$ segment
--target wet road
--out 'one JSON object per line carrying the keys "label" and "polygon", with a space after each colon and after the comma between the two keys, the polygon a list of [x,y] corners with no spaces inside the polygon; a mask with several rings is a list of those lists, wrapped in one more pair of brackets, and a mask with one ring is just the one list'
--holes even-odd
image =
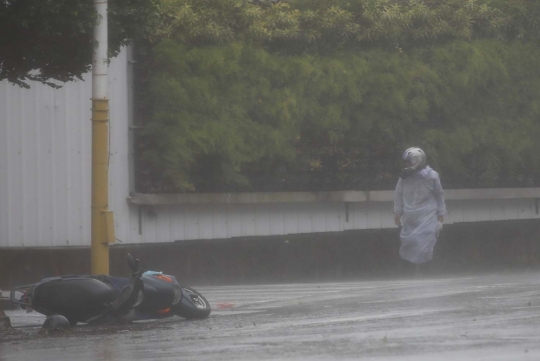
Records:
{"label": "wet road", "polygon": [[332,359],[399,360],[540,360],[540,273],[470,276],[448,278],[320,284],[219,287],[197,287],[215,309],[209,319],[198,321],[185,321],[179,318],[103,328],[80,326],[62,335],[42,337],[36,335],[43,317],[18,311],[8,312],[13,324],[18,327],[10,335],[0,334],[0,360],[209,360],[328,360]]}

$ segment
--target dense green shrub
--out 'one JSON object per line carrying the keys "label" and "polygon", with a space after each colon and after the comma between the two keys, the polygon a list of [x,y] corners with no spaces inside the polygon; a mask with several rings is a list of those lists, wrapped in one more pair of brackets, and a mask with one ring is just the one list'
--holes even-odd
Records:
{"label": "dense green shrub", "polygon": [[161,31],[159,43],[152,50],[148,70],[145,128],[139,140],[138,185],[141,191],[307,190],[392,188],[395,182],[401,150],[412,145],[422,146],[428,153],[429,161],[441,173],[445,187],[529,186],[539,183],[538,165],[540,153],[535,141],[539,136],[540,72],[537,65],[540,51],[535,43],[537,26],[533,15],[539,6],[528,1],[415,1],[403,2],[378,0],[336,1],[292,1],[288,4],[261,6],[235,0],[168,1],[177,8]]}

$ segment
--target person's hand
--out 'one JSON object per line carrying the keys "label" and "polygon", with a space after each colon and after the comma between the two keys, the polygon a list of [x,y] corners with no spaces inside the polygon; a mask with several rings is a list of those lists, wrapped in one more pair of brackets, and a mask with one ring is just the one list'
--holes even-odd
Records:
{"label": "person's hand", "polygon": [[438,221],[442,223],[444,222],[444,216],[442,215],[438,215],[437,218]]}
{"label": "person's hand", "polygon": [[401,214],[395,214],[395,223],[398,227],[402,226],[401,221]]}

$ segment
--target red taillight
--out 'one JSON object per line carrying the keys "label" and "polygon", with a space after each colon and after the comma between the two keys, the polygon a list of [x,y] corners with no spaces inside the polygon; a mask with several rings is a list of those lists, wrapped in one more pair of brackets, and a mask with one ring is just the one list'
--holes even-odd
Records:
{"label": "red taillight", "polygon": [[165,275],[156,275],[155,277],[159,279],[163,280],[167,282],[173,283],[175,281],[169,277]]}
{"label": "red taillight", "polygon": [[166,308],[166,309],[159,310],[156,312],[162,315],[167,314],[169,312],[170,312],[171,309],[170,308]]}

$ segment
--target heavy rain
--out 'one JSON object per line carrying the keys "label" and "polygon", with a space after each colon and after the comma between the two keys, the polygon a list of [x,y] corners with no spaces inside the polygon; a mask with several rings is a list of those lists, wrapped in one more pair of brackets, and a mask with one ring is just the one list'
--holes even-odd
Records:
{"label": "heavy rain", "polygon": [[539,25],[540,3],[528,1],[474,0],[0,0],[0,360],[468,360],[540,360],[540,117]]}

